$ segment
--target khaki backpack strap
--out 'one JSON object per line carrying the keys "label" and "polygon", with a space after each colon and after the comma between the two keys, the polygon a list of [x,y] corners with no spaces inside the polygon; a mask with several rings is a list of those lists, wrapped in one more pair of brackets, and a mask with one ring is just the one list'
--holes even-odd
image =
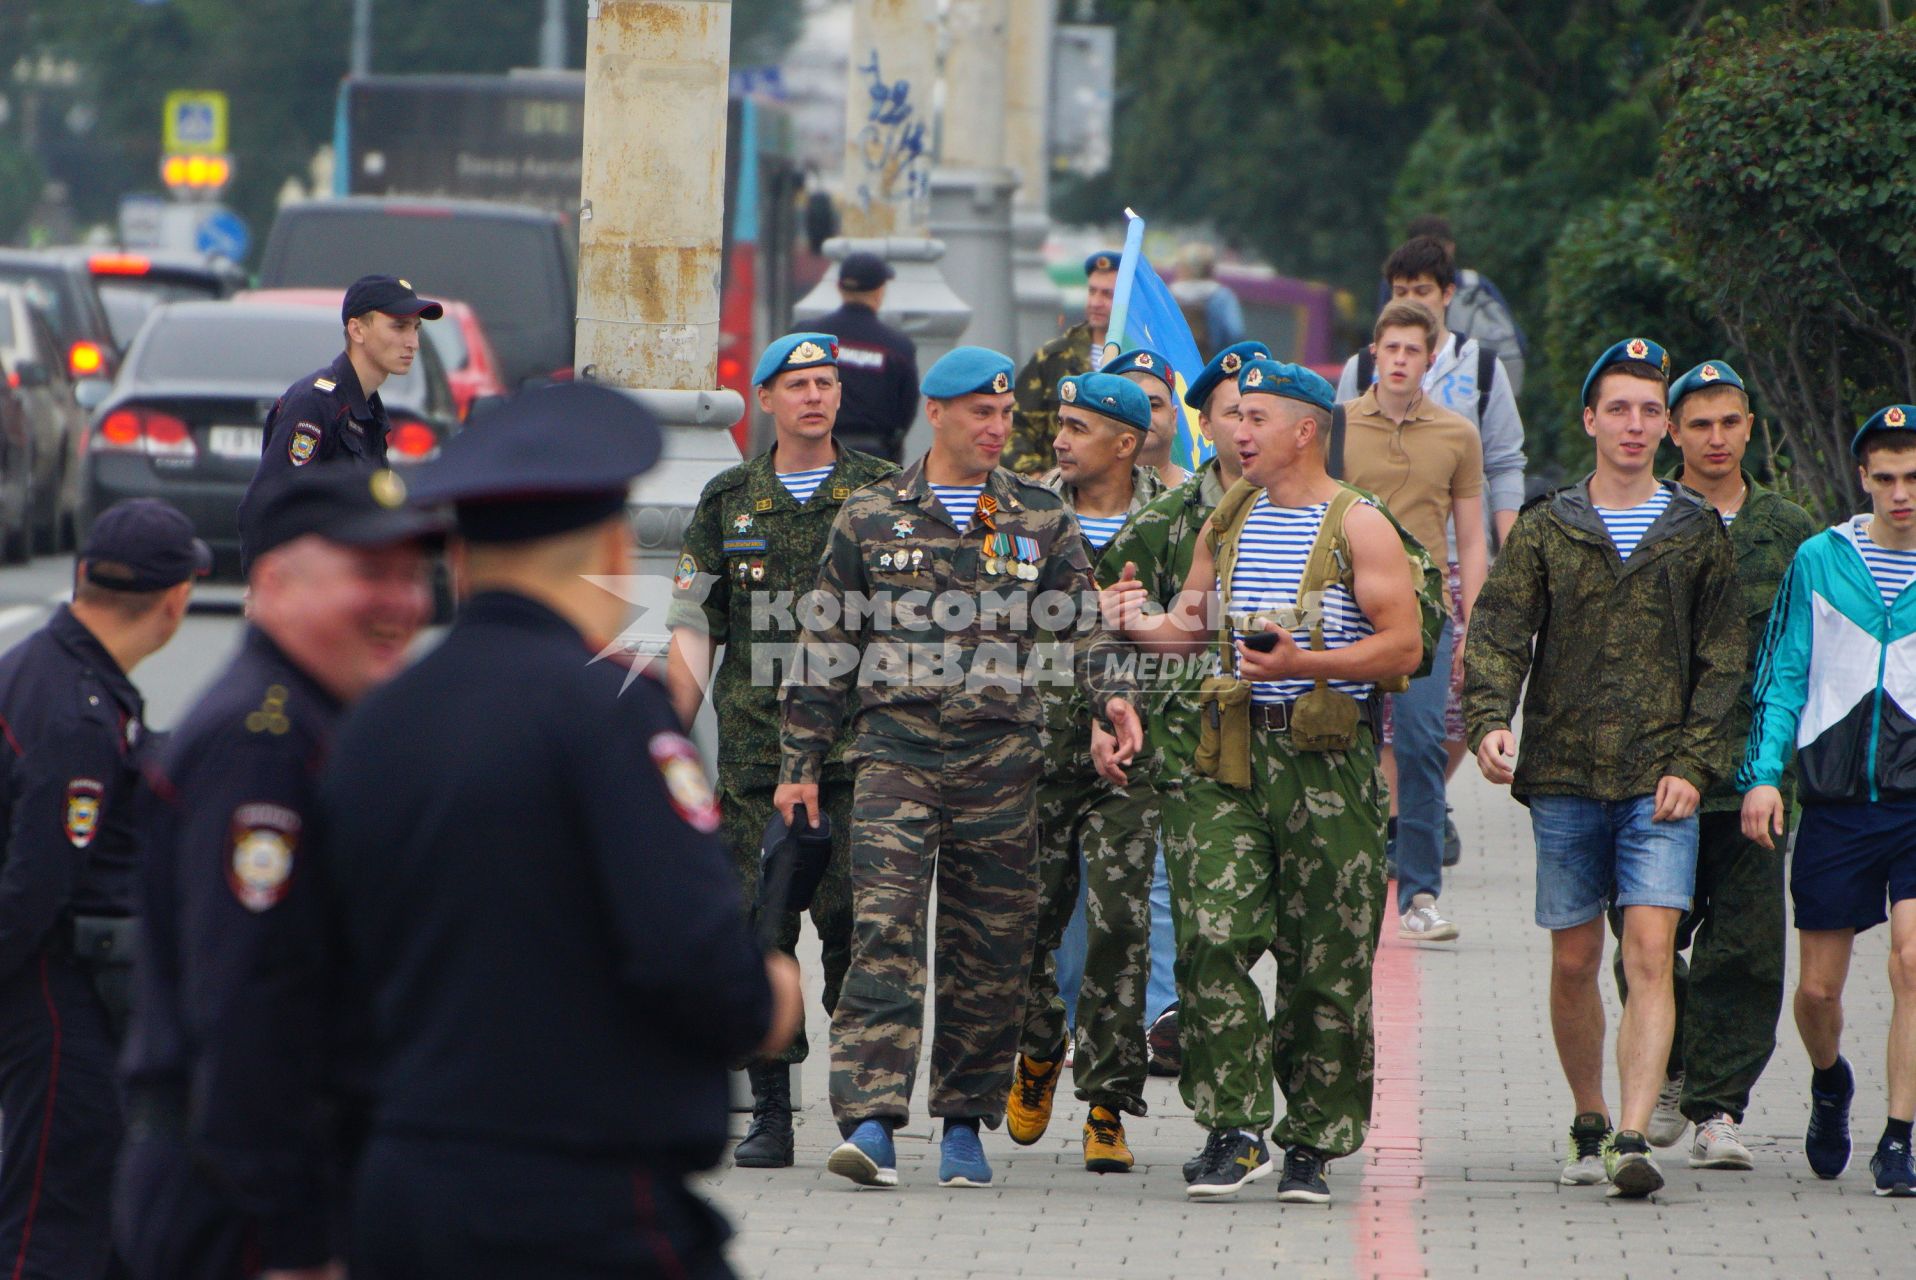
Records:
{"label": "khaki backpack strap", "polygon": [[[1296,601],[1300,608],[1315,597],[1319,601],[1311,631],[1311,647],[1313,651],[1323,651],[1323,614],[1320,597],[1329,587],[1342,581],[1349,558],[1348,544],[1343,536],[1343,522],[1348,510],[1362,499],[1351,487],[1340,485],[1339,492],[1331,501],[1313,541],[1299,585]],[[1327,681],[1319,677],[1315,686],[1321,690],[1328,687]],[[1338,565],[1340,550],[1346,566]]]}
{"label": "khaki backpack strap", "polygon": [[1241,532],[1262,489],[1241,477],[1225,494],[1210,518],[1210,545],[1218,575],[1220,600],[1220,621],[1216,643],[1221,670],[1225,670],[1231,653],[1230,583],[1238,553]]}

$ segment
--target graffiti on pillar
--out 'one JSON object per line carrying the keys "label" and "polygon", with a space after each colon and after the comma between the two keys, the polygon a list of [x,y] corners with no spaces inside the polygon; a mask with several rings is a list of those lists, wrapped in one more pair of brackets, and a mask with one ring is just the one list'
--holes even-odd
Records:
{"label": "graffiti on pillar", "polygon": [[857,155],[862,169],[855,194],[864,211],[882,205],[904,208],[923,203],[929,197],[930,161],[926,145],[927,121],[918,111],[910,80],[887,81],[882,74],[878,52],[874,47],[859,70],[868,92],[867,120],[857,137]]}

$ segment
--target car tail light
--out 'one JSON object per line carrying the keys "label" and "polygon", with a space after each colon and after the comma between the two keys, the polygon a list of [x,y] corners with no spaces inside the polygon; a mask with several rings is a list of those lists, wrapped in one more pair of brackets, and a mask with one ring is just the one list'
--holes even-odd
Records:
{"label": "car tail light", "polygon": [[424,461],[436,454],[439,448],[439,435],[433,428],[424,423],[413,420],[403,420],[395,424],[389,437],[389,451],[395,463],[414,463]]}
{"label": "car tail light", "polygon": [[178,417],[148,409],[130,407],[113,410],[102,419],[91,436],[89,447],[92,452],[129,452],[155,457],[190,459],[197,455],[197,448],[186,423]]}
{"label": "car tail light", "polygon": [[83,340],[72,343],[69,353],[69,368],[71,376],[77,378],[102,375],[106,362],[105,352],[99,345],[90,341]]}

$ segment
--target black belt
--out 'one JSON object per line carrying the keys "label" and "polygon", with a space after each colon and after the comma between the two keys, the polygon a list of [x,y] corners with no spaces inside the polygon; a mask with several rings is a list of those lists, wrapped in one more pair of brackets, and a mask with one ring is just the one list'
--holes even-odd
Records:
{"label": "black belt", "polygon": [[[1286,701],[1273,703],[1252,703],[1249,708],[1251,727],[1274,732],[1289,732],[1294,702]],[[1375,697],[1360,700],[1360,724],[1367,724],[1372,728],[1374,736],[1381,736],[1381,700]]]}

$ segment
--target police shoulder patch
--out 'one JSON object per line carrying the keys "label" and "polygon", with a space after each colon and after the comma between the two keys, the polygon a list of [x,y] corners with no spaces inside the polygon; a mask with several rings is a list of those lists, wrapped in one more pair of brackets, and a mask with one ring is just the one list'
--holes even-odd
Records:
{"label": "police shoulder patch", "polygon": [[314,380],[314,388],[330,393],[336,389],[336,382],[322,377]]}
{"label": "police shoulder patch", "polygon": [[274,907],[285,897],[292,876],[301,826],[300,816],[285,806],[268,803],[241,804],[233,813],[229,826],[228,884],[237,899],[248,911],[259,913]]}
{"label": "police shoulder patch", "polygon": [[70,843],[76,848],[84,849],[90,845],[97,831],[104,794],[104,785],[97,779],[81,777],[70,780],[66,788],[64,829]]}
{"label": "police shoulder patch", "polygon": [[669,730],[654,734],[648,745],[650,754],[662,777],[670,803],[679,817],[696,830],[708,834],[718,830],[720,816],[718,803],[706,777],[703,765],[693,744],[681,734]]}
{"label": "police shoulder patch", "polygon": [[289,459],[294,466],[302,466],[311,461],[316,454],[320,439],[320,430],[315,424],[300,422],[294,428],[289,440],[288,451]]}

